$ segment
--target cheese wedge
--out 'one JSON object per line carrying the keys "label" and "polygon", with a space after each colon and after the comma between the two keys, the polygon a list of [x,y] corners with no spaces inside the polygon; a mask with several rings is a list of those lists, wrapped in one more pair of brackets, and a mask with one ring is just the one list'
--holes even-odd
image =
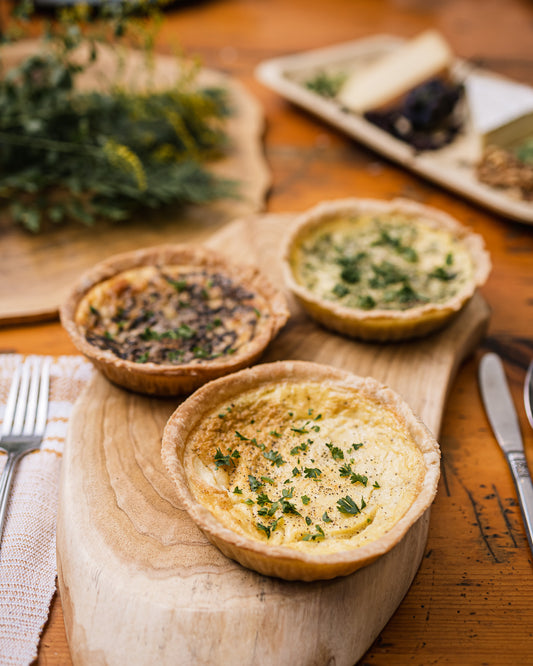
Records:
{"label": "cheese wedge", "polygon": [[523,141],[529,137],[533,137],[533,87],[496,77],[477,74],[471,74],[465,81],[466,94],[474,128],[480,136],[484,146],[490,145],[504,148],[508,148]]}
{"label": "cheese wedge", "polygon": [[453,59],[451,48],[437,31],[430,30],[423,33],[392,52],[380,58],[368,67],[349,76],[339,94],[340,103],[353,111],[360,113],[384,106],[425,81],[447,70]]}

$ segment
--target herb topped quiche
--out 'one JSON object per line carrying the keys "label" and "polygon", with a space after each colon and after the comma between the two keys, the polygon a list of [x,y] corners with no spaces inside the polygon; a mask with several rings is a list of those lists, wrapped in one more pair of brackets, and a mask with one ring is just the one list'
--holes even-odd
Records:
{"label": "herb topped quiche", "polygon": [[288,319],[288,311],[284,297],[254,268],[234,265],[204,246],[182,245],[163,245],[114,256],[96,266],[82,277],[61,309],[61,320],[76,346],[112,381],[131,390],[149,394],[168,395],[190,392],[204,382],[253,363]]}
{"label": "herb topped quiche", "polygon": [[302,361],[284,361],[259,365],[206,384],[186,400],[169,419],[163,435],[162,459],[175,483],[182,504],[210,540],[228,556],[261,573],[289,579],[314,580],[349,574],[390,550],[429,507],[437,490],[440,454],[437,442],[397,394],[370,378],[363,379],[331,367]]}
{"label": "herb topped quiche", "polygon": [[480,285],[484,283],[490,271],[490,260],[481,237],[471,232],[449,215],[430,207],[400,199],[389,202],[373,200],[348,199],[322,203],[296,219],[288,234],[283,252],[284,279],[299,301],[312,317],[325,326],[344,334],[368,340],[387,341],[422,336],[441,327],[463,308]]}

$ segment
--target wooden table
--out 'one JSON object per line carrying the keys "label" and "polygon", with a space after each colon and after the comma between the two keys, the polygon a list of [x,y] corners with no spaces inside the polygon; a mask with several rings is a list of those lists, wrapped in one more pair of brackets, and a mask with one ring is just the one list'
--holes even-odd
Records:
{"label": "wooden table", "polygon": [[[440,439],[443,457],[440,487],[433,511],[427,550],[420,569],[405,600],[360,663],[367,664],[458,664],[465,665],[533,663],[533,560],[526,541],[511,476],[489,428],[479,396],[476,376],[479,357],[489,349],[502,355],[517,405],[521,404],[521,386],[533,349],[533,229],[486,212],[390,163],[280,98],[254,80],[254,68],[262,59],[381,33],[410,37],[431,26],[442,32],[458,56],[478,60],[492,70],[533,85],[533,4],[520,0],[438,0],[215,0],[184,5],[168,10],[157,47],[164,54],[177,45],[200,55],[207,66],[228,72],[241,80],[263,105],[267,121],[266,154],[274,177],[267,205],[269,211],[300,211],[324,199],[357,196],[384,198],[407,196],[450,212],[485,237],[495,267],[482,293],[493,311],[489,332],[477,353],[462,365],[449,398]],[[0,352],[56,354],[77,353],[58,322],[0,328]],[[61,600],[56,596],[41,640],[38,664],[71,664],[63,626]],[[533,436],[521,407],[519,413],[530,465],[533,470]]]}

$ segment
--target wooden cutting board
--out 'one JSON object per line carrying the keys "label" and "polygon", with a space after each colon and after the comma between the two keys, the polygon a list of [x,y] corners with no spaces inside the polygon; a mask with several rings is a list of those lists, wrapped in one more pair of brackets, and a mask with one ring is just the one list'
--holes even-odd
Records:
{"label": "wooden cutting board", "polygon": [[[62,470],[57,536],[59,585],[69,645],[74,665],[117,664],[244,665],[279,666],[284,664],[352,666],[368,649],[404,597],[418,569],[426,545],[429,511],[415,524],[400,544],[372,565],[344,578],[312,583],[287,582],[258,575],[229,560],[211,545],[180,506],[160,459],[160,439],[165,422],[180,401],[176,399],[151,399],[117,389],[96,373],[74,407]],[[488,307],[478,294],[456,321],[444,331],[421,341],[392,345],[365,345],[328,332],[313,324],[291,299],[291,319],[262,360],[303,359],[339,366],[360,375],[372,375],[400,392],[436,435],[439,431],[446,396],[457,367],[483,336],[488,320]],[[209,243],[235,259],[254,263],[280,284],[279,240],[291,218],[287,215],[260,215],[232,223],[213,237]]]}
{"label": "wooden cutting board", "polygon": [[[137,214],[127,222],[117,223],[99,222],[90,227],[76,223],[61,225],[38,234],[33,234],[14,224],[7,213],[0,214],[0,325],[56,318],[59,307],[79,273],[112,254],[166,242],[179,242],[206,238],[222,225],[234,219],[263,209],[266,192],[270,184],[270,175],[262,149],[264,119],[261,106],[238,81],[221,73],[205,69],[199,73],[198,84],[221,87],[227,91],[233,112],[226,127],[229,144],[225,157],[209,166],[212,172],[236,182],[238,186],[238,197],[203,206],[175,208]],[[179,62],[175,57],[159,55],[155,57],[153,69],[147,75],[142,53],[126,49],[123,53],[125,67],[121,79],[129,88],[154,89],[172,85],[179,72]],[[86,71],[78,81],[80,89],[90,90],[99,88],[108,79],[112,79],[118,63],[112,51],[102,48],[96,65]],[[26,41],[2,47],[3,63],[6,69],[37,51],[40,42]]]}

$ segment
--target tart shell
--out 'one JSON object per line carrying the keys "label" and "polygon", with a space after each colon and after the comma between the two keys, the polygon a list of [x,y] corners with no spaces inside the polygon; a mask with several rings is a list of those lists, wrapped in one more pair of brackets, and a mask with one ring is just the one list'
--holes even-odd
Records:
{"label": "tart shell", "polygon": [[[298,361],[281,361],[255,366],[211,382],[199,389],[180,405],[167,422],[162,439],[162,460],[176,488],[181,505],[207,537],[224,555],[259,573],[288,580],[313,581],[347,575],[371,563],[389,551],[402,540],[409,530],[429,509],[435,496],[440,473],[440,448],[431,433],[398,394],[371,378],[362,378],[345,371],[317,363]],[[220,523],[216,518],[193,494],[184,462],[189,440],[193,431],[199,427],[206,415],[247,391],[276,382],[310,381],[337,388],[348,389],[356,399],[358,395],[370,397],[387,410],[391,410],[408,432],[421,454],[424,472],[419,492],[407,510],[388,531],[375,540],[359,547],[328,553],[301,552],[286,546],[273,545],[241,535]]]}
{"label": "tart shell", "polygon": [[[82,275],[59,310],[61,322],[74,344],[111,382],[135,392],[159,396],[169,396],[189,393],[208,381],[253,364],[287,321],[289,313],[285,298],[257,269],[251,266],[233,264],[217,253],[201,245],[171,244],[141,249],[113,256],[99,263]],[[178,364],[152,362],[140,363],[120,358],[110,350],[102,349],[90,343],[85,336],[83,327],[76,320],[78,306],[86,294],[97,285],[125,271],[146,266],[175,266],[201,268],[220,273],[235,283],[261,296],[269,310],[262,313],[264,322],[254,337],[242,348],[230,355],[214,359]]]}
{"label": "tart shell", "polygon": [[[468,303],[478,287],[484,284],[491,270],[491,261],[481,236],[472,232],[447,213],[434,208],[405,199],[396,199],[389,201],[350,198],[321,203],[296,218],[290,228],[284,241],[281,259],[285,284],[308,314],[321,325],[347,336],[369,341],[384,342],[405,340],[424,336],[437,330],[450,322]],[[309,232],[318,228],[324,223],[335,217],[362,214],[374,213],[380,215],[399,213],[421,218],[432,227],[447,231],[467,249],[473,263],[474,271],[472,279],[451,298],[443,303],[428,303],[403,310],[384,309],[366,310],[344,306],[336,302],[323,299],[297,281],[291,263],[294,250]]]}

